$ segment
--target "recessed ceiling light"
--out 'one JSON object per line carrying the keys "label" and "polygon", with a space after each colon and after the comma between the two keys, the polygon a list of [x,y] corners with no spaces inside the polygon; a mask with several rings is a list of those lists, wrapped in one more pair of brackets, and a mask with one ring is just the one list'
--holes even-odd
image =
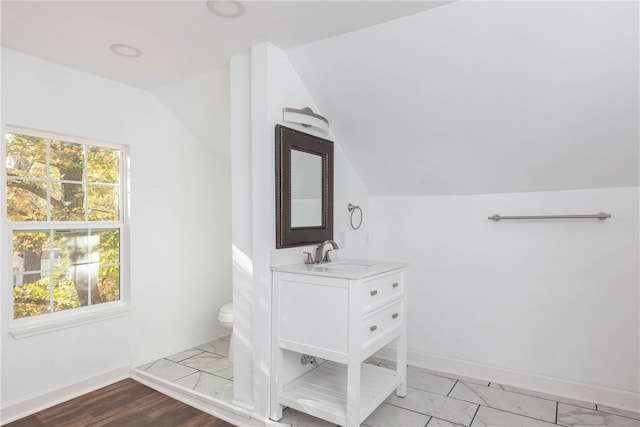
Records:
{"label": "recessed ceiling light", "polygon": [[132,46],[124,44],[113,44],[108,47],[112,52],[118,55],[128,57],[138,57],[142,56],[142,51]]}
{"label": "recessed ceiling light", "polygon": [[211,13],[221,17],[228,18],[234,18],[242,16],[245,11],[244,7],[240,2],[231,0],[213,1],[215,0],[207,0],[206,4]]}

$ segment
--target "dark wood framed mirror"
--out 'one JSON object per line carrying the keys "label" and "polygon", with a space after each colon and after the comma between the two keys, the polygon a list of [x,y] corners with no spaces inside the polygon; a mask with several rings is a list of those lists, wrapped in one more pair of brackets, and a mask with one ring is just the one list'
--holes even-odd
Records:
{"label": "dark wood framed mirror", "polygon": [[276,248],[283,248],[313,244],[328,240],[333,240],[333,187],[334,147],[331,141],[276,124],[275,134],[276,160]]}

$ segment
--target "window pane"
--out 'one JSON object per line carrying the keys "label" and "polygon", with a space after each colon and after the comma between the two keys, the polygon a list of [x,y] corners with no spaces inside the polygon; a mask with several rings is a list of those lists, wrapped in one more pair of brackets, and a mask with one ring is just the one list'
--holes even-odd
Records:
{"label": "window pane", "polygon": [[97,249],[98,257],[98,261],[101,265],[110,264],[118,264],[120,261],[119,245],[120,241],[119,229],[112,230],[93,230],[92,235],[99,240]]}
{"label": "window pane", "polygon": [[[46,270],[49,268],[50,250],[50,241],[48,232],[21,231],[12,233],[13,259],[13,272],[34,272],[42,270]],[[40,279],[41,274],[39,272],[30,274],[23,274],[21,283],[33,283]]]}
{"label": "window pane", "polygon": [[[13,275],[13,280],[12,284],[14,286],[12,287],[21,286],[24,284],[23,274],[19,273]],[[14,272],[16,271],[14,268]]]}
{"label": "window pane", "polygon": [[[54,311],[61,311],[78,307],[81,305],[76,286],[80,285],[82,290],[83,283],[82,280],[74,281],[77,275],[76,269],[72,268],[71,270],[65,271],[56,271],[54,274],[54,296],[53,307]],[[86,286],[84,289],[86,295]]]}
{"label": "window pane", "polygon": [[41,264],[43,270],[53,270],[61,267],[61,262],[62,262],[60,250],[59,248],[54,248],[51,250],[47,250],[43,252]]}
{"label": "window pane", "polygon": [[[60,248],[62,261],[61,265],[67,267],[68,278],[76,291],[78,300],[80,306],[99,303],[100,297],[97,287],[97,273],[99,258],[99,250],[100,236],[96,235],[90,235],[88,230],[72,230],[66,231],[56,230],[54,237],[55,246]],[[91,287],[91,295],[88,293]]]}
{"label": "window pane", "polygon": [[89,243],[91,238],[87,229],[80,230],[56,230],[54,233],[54,247],[59,248],[61,258],[59,268],[65,268],[80,264],[86,264],[90,262],[97,262],[97,253],[92,256],[96,258],[96,261],[90,261],[90,247]]}
{"label": "window pane", "polygon": [[[68,275],[71,285],[75,288],[80,306],[85,306],[89,304],[89,289],[90,285],[95,287],[97,271],[97,265],[93,264],[78,264],[69,269]],[[92,304],[97,302],[100,300],[94,301],[97,295],[92,295]]]}
{"label": "window pane", "polygon": [[119,203],[118,188],[114,186],[90,185],[88,189],[89,215],[89,220],[96,221],[119,221]]}
{"label": "window pane", "polygon": [[[47,313],[51,311],[51,307],[49,281],[49,274],[43,276],[38,280],[31,283],[26,283],[19,275],[14,275],[13,300],[14,318],[18,318],[32,316]],[[23,285],[16,284],[25,282]]]}
{"label": "window pane", "polygon": [[88,182],[117,183],[119,178],[119,150],[92,146],[88,146]]}
{"label": "window pane", "polygon": [[6,188],[7,194],[7,216],[9,221],[43,221],[47,220],[47,194],[46,183],[37,181],[27,180],[8,179]]}
{"label": "window pane", "polygon": [[50,150],[51,178],[56,179],[80,182],[86,180],[84,174],[84,145],[80,144],[72,143],[61,141],[52,140],[50,143]]}
{"label": "window pane", "polygon": [[46,144],[43,138],[10,133],[6,133],[6,139],[7,143],[6,148],[6,167],[8,176],[16,176],[36,178],[46,178]]}
{"label": "window pane", "polygon": [[108,267],[100,267],[98,273],[98,289],[100,297],[100,302],[118,301],[120,298],[120,289],[119,285],[120,281],[120,275],[119,277],[120,270],[119,266],[110,266]]}
{"label": "window pane", "polygon": [[84,193],[84,185],[78,184],[55,182],[51,182],[51,221],[85,221]]}

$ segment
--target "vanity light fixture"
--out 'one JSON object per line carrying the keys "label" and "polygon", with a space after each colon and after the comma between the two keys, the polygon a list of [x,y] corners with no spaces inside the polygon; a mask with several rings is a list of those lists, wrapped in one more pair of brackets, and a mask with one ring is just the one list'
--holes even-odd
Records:
{"label": "vanity light fixture", "polygon": [[236,18],[242,16],[245,12],[245,8],[243,4],[238,1],[229,0],[217,1],[211,0],[207,0],[206,4],[209,11],[215,15],[225,18]]}
{"label": "vanity light fixture", "polygon": [[300,124],[305,127],[310,127],[312,126],[327,132],[329,131],[329,121],[324,117],[314,112],[311,108],[307,107],[300,109],[291,108],[285,107],[283,110],[283,121],[287,122]]}
{"label": "vanity light fixture", "polygon": [[133,58],[142,56],[142,51],[139,49],[129,45],[123,44],[110,44],[109,49],[114,53],[121,56]]}

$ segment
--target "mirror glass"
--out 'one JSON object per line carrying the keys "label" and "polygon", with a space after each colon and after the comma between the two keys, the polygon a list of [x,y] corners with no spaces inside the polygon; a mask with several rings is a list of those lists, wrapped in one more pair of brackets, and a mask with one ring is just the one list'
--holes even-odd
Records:
{"label": "mirror glass", "polygon": [[275,149],[276,153],[276,248],[281,248],[314,244],[327,240],[333,240],[333,142],[325,139],[280,125],[276,125]]}
{"label": "mirror glass", "polygon": [[291,148],[291,227],[322,226],[322,156]]}

